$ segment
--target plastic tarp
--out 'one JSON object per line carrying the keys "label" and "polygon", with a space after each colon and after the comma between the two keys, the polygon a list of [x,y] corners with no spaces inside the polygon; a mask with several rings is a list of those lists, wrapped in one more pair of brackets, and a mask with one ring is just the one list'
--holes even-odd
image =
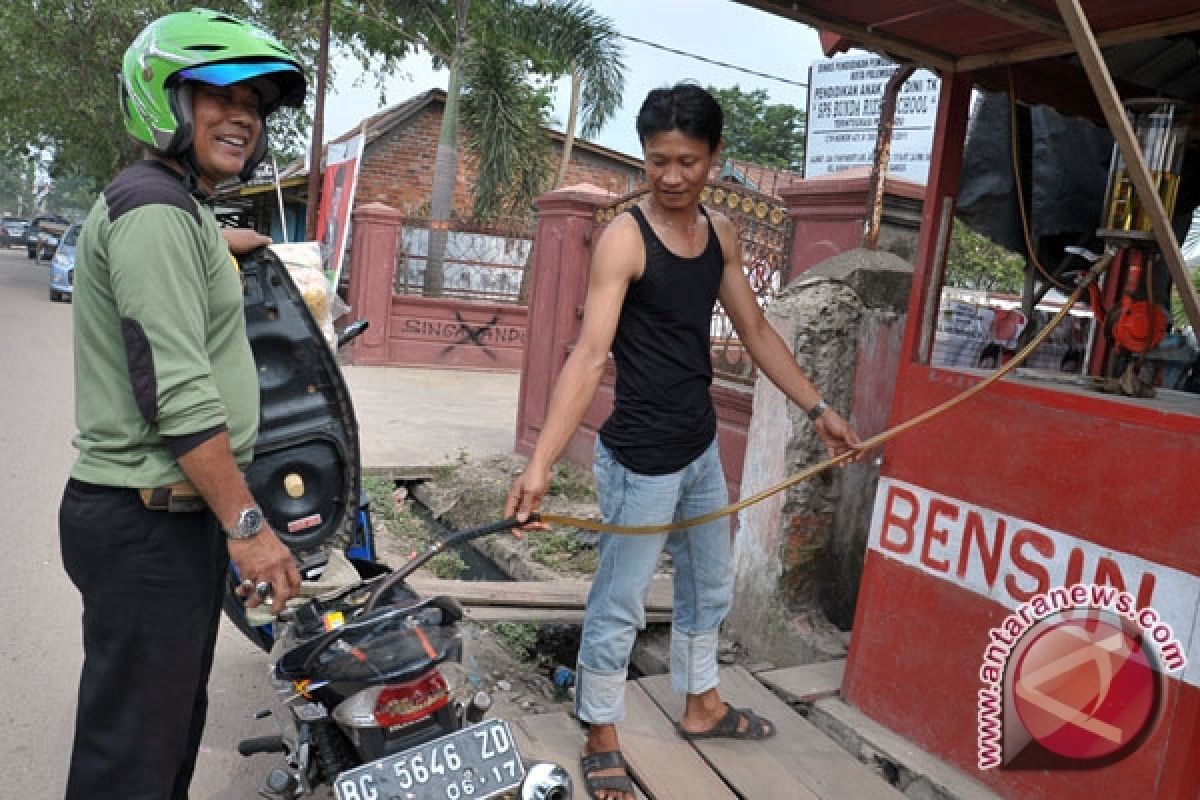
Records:
{"label": "plastic tarp", "polygon": [[[1045,236],[1076,233],[1089,234],[1100,226],[1114,141],[1108,131],[1084,119],[1066,117],[1043,105],[1027,109],[1032,156],[1027,148],[1019,153],[1021,169],[1031,177],[1024,188],[1030,232],[1034,241]],[[967,226],[1014,252],[1025,253],[1025,244],[1014,179],[1009,100],[1005,94],[981,92],[972,116],[966,147],[957,212]]]}
{"label": "plastic tarp", "polygon": [[[1020,136],[1026,141],[1018,154],[1021,170],[1028,177],[1024,188],[1029,231],[1035,242],[1044,237],[1067,235],[1081,240],[1092,236],[1102,223],[1114,141],[1109,131],[1083,118],[1063,116],[1047,106],[1018,106],[1018,128],[1026,129]],[[1015,185],[1009,98],[1003,93],[980,92],[969,127],[956,214],[972,229],[1014,252],[1025,253],[1025,242]],[[1190,225],[1193,211],[1200,202],[1200,157],[1192,150],[1184,160],[1184,174],[1173,220],[1176,235],[1182,242]]]}

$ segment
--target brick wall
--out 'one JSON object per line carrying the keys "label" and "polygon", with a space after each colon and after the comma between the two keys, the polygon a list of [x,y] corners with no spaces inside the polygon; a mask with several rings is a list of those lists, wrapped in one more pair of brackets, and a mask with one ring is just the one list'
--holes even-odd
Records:
{"label": "brick wall", "polygon": [[[441,122],[442,104],[435,101],[419,111],[413,118],[370,144],[367,148],[360,172],[354,205],[382,203],[410,215],[425,208],[431,195],[433,168]],[[567,185],[583,182],[591,183],[619,194],[624,194],[636,187],[641,179],[641,170],[575,146],[567,179]],[[476,165],[466,149],[465,136],[459,131],[459,161],[453,207],[458,214],[470,217],[472,201],[471,191],[476,181]],[[562,151],[561,143],[554,140],[552,163],[556,174]]]}

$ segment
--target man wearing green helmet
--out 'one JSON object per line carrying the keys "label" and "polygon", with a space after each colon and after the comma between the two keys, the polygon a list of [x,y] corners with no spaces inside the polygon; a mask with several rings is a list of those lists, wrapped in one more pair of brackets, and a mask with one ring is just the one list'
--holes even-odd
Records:
{"label": "man wearing green helmet", "polygon": [[259,417],[257,372],[245,331],[241,282],[208,200],[218,182],[250,175],[266,153],[264,119],[280,106],[303,104],[306,83],[299,63],[272,35],[218,12],[200,10],[165,15],[148,26],[127,49],[120,77],[120,102],[127,130],[147,148],[147,158],[122,171],[101,194],[79,238],[74,297],[77,457],[59,509],[63,565],[83,597],[84,660],[67,791],[68,800],[186,800],[204,725],[208,682],[229,561],[251,585],[269,584],[275,609],[282,608],[301,582],[290,553],[264,519],[240,472],[250,463]]}

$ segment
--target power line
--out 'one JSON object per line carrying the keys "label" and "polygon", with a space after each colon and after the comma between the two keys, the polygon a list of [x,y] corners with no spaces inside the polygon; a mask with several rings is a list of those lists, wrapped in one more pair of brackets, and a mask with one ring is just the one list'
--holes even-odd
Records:
{"label": "power line", "polygon": [[618,34],[624,39],[640,44],[657,49],[717,66],[803,88],[807,88],[809,84],[801,82],[719,61],[695,54],[680,50],[625,34]]}

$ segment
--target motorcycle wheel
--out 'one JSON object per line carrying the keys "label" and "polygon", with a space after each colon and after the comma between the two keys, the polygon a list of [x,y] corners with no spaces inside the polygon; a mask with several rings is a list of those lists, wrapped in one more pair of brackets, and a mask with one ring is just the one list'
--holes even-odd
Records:
{"label": "motorcycle wheel", "polygon": [[319,781],[332,786],[337,776],[347,770],[360,765],[358,757],[352,744],[337,726],[331,718],[314,721],[310,727],[315,754]]}

